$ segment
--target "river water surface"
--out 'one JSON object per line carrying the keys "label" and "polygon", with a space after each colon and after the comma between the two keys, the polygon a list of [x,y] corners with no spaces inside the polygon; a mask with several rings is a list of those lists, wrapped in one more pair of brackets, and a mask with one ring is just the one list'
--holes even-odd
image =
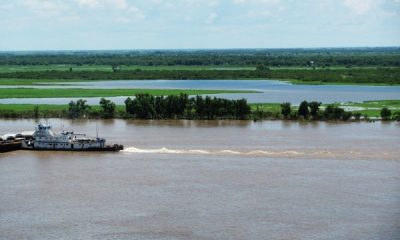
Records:
{"label": "river water surface", "polygon": [[[400,232],[400,126],[395,123],[306,123],[275,121],[252,122],[248,121],[127,121],[121,120],[99,121],[66,121],[52,119],[52,124],[55,132],[63,128],[96,135],[96,124],[100,134],[111,143],[123,143],[126,150],[119,153],[29,152],[22,151],[0,154],[0,239],[398,239]],[[16,132],[33,129],[35,120],[0,120],[0,133]]]}

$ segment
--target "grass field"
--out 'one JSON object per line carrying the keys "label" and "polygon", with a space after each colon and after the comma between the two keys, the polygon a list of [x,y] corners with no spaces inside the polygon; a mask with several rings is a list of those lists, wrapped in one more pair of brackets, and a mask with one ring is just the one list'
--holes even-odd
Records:
{"label": "grass field", "polygon": [[216,90],[194,90],[172,89],[45,89],[23,88],[0,88],[0,98],[53,98],[76,97],[105,97],[128,96],[134,96],[135,94],[146,93],[157,96],[164,95],[176,95],[181,93],[185,93],[189,95],[213,94],[228,93],[254,93],[254,91]]}
{"label": "grass field", "polygon": [[[43,85],[53,85],[53,83],[58,83],[57,85],[59,86],[61,82],[66,82],[66,80],[59,79],[0,79],[0,85],[7,86],[20,86],[25,85],[23,86],[36,85],[38,84]],[[81,80],[78,79],[74,80],[67,80],[69,82],[79,82],[92,81],[96,81],[94,80]]]}

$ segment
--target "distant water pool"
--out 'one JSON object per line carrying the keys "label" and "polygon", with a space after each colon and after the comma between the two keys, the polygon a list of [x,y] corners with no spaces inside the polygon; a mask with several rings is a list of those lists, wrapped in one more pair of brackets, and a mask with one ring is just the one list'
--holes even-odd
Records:
{"label": "distant water pool", "polygon": [[[288,82],[273,80],[108,80],[106,81],[70,82],[64,82],[56,83],[57,86],[36,85],[32,86],[12,86],[15,87],[40,88],[58,88],[62,89],[71,88],[96,89],[171,89],[236,90],[249,90],[261,92],[259,93],[224,94],[210,95],[231,99],[245,98],[251,103],[273,102],[278,103],[287,102],[298,103],[304,100],[313,101],[319,101],[324,103],[343,102],[359,102],[371,100],[389,100],[400,99],[400,86],[370,86],[348,85],[294,85]],[[24,98],[16,99],[0,99],[0,103],[41,104],[63,104],[78,98],[42,98],[38,99]],[[121,96],[119,97],[107,97],[111,100],[122,105],[127,96]],[[101,98],[86,98],[89,104],[97,104]],[[0,86],[3,88],[8,88],[11,86]]]}

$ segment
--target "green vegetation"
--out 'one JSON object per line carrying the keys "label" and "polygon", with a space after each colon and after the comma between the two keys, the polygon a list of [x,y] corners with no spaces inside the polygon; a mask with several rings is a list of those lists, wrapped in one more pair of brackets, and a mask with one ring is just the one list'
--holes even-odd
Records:
{"label": "green vegetation", "polygon": [[155,97],[148,94],[139,94],[133,99],[129,98],[125,100],[126,108],[126,112],[130,118],[147,119],[206,119],[210,120],[215,119],[247,119],[250,113],[250,107],[245,99],[236,100],[232,100],[217,98],[216,97],[212,98],[208,96],[204,98],[200,96],[189,98],[187,94],[174,95],[170,95],[166,97],[162,96]]}
{"label": "green vegetation", "polygon": [[202,96],[190,97],[186,94],[182,94],[177,95],[159,96],[154,96],[147,94],[137,94],[134,99],[127,98],[125,102],[125,106],[117,106],[112,102],[103,98],[99,101],[100,106],[91,106],[87,105],[86,101],[81,99],[76,102],[72,101],[67,105],[0,105],[0,117],[9,118],[19,118],[23,117],[28,118],[48,117],[81,118],[112,118],[117,117],[122,118],[145,119],[246,119],[250,117],[251,110],[245,99],[237,100],[230,100],[206,96],[204,99]]}
{"label": "green vegetation", "polygon": [[40,81],[46,80],[45,82],[51,83],[51,81],[104,80],[126,80],[137,79],[141,80],[152,79],[169,79],[173,80],[198,79],[271,79],[291,80],[293,83],[322,84],[332,83],[339,84],[380,84],[395,85],[400,84],[400,68],[371,68],[329,69],[276,69],[272,70],[267,68],[257,68],[257,70],[162,70],[143,70],[107,72],[103,71],[41,71],[4,73],[0,73],[0,84],[21,84],[16,79],[20,79],[29,84],[35,81],[25,79],[41,79]]}
{"label": "green vegetation", "polygon": [[231,49],[223,50],[149,50],[145,51],[141,50],[113,51],[65,51],[43,52],[6,52],[0,53],[0,65],[19,65],[23,66],[42,65],[74,65],[78,67],[85,65],[114,66],[214,66],[222,67],[241,66],[253,67],[261,64],[272,67],[315,67],[358,66],[362,67],[375,66],[382,66],[380,67],[393,66],[400,67],[400,48],[395,47],[391,48],[330,48],[324,49],[239,49],[235,50]]}
{"label": "green vegetation", "polygon": [[386,107],[382,108],[382,109],[380,113],[382,120],[385,120],[386,121],[391,119],[392,114],[391,110]]}
{"label": "green vegetation", "polygon": [[381,109],[386,107],[395,113],[400,111],[400,100],[381,100],[379,101],[365,101],[361,103],[357,103],[349,102],[350,103],[336,104],[339,106],[345,109],[349,110],[353,112],[362,114],[363,116],[374,117],[380,117],[380,113]]}
{"label": "green vegetation", "polygon": [[[72,71],[76,72],[85,71],[96,71],[113,72],[112,65],[84,65],[62,64],[58,64],[56,65],[0,65],[0,73],[26,72],[43,71]],[[157,70],[255,70],[257,67],[247,66],[186,66],[182,65],[170,66],[133,66],[135,65],[126,66],[128,65],[118,66],[120,71],[124,71],[143,70],[143,71],[150,70],[152,71]]]}
{"label": "green vegetation", "polygon": [[296,84],[353,84],[396,85],[400,84],[400,48],[352,48],[348,49],[254,49],[228,50],[146,51],[93,51],[63,52],[6,52],[0,53],[0,85],[28,85],[39,82],[50,83],[55,82],[96,80],[163,79],[268,79],[288,80]]}
{"label": "green vegetation", "polygon": [[134,96],[135,94],[146,93],[154,95],[179,95],[180,93],[184,93],[189,95],[208,94],[231,93],[253,93],[253,91],[217,90],[191,90],[169,89],[45,89],[23,88],[0,88],[0,98],[53,98],[76,97],[104,97],[127,96]]}
{"label": "green vegetation", "polygon": [[[187,99],[183,97],[186,107],[184,113],[181,112],[178,102],[182,100],[182,94],[178,95],[163,97],[156,97],[145,94],[140,94],[141,97],[139,101],[141,111],[131,107],[139,104],[132,99],[127,100],[129,110],[127,111],[127,105],[119,105],[115,106],[112,102],[105,99],[98,105],[91,106],[87,108],[86,102],[73,102],[68,105],[43,105],[21,104],[0,104],[0,117],[11,118],[29,118],[42,117],[46,118],[55,117],[62,117],[115,118],[185,118],[189,119],[238,118],[232,111],[232,103],[223,99],[202,98],[202,100],[197,99]],[[309,109],[309,114],[305,119],[314,120],[348,120],[352,117],[356,120],[375,118],[381,117],[382,109],[386,107],[391,113],[391,120],[400,120],[400,100],[386,100],[382,101],[372,101],[360,103],[353,103],[322,105],[317,102],[306,102]],[[247,117],[249,119],[259,120],[264,119],[288,119],[295,120],[299,119],[299,106],[293,106],[289,103],[278,104],[276,103],[265,103],[263,104],[249,104],[251,112]],[[201,107],[205,107],[206,100],[211,107],[206,111],[216,111],[208,115],[201,111],[195,114],[192,112]],[[171,114],[161,111],[162,107],[166,107]],[[201,104],[194,106],[196,102]],[[68,112],[72,109],[74,113]],[[215,99],[215,103],[211,104]]]}
{"label": "green vegetation", "polygon": [[[361,116],[363,117],[366,116],[370,118],[377,118],[381,117],[380,113],[382,109],[386,107],[393,112],[392,117],[396,116],[396,113],[400,113],[400,100],[380,100],[378,101],[365,101],[361,103],[352,102],[344,103],[339,103],[331,104],[330,105],[341,108],[345,110],[353,113],[354,117]],[[288,108],[292,115],[298,111],[298,106],[293,106],[289,103],[278,104],[274,103],[266,103],[262,104],[251,104],[252,110],[253,111],[259,110],[269,114],[270,116],[274,116],[277,114],[282,114],[283,117],[285,112],[288,119],[290,115],[287,111]],[[319,104],[321,103],[315,102],[309,102],[310,114],[312,116],[314,116],[313,109],[317,109],[315,105],[314,107],[313,104]],[[317,108],[320,109],[324,109],[330,104],[322,104]],[[280,111],[286,109],[283,113]]]}

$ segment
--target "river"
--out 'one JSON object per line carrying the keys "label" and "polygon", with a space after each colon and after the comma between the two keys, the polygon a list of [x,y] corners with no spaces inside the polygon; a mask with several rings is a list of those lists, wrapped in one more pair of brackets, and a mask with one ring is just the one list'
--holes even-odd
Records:
{"label": "river", "polygon": [[[38,152],[20,151],[0,154],[0,239],[356,239],[398,239],[400,219],[400,127],[398,123],[328,123],[324,122],[308,123],[277,121],[181,121],[69,120],[49,119],[55,132],[63,128],[95,135],[98,125],[99,134],[110,142],[124,144],[126,150],[118,153]],[[17,132],[24,130],[31,130],[36,122],[32,120],[0,120],[0,133]]]}
{"label": "river", "polygon": [[[243,90],[258,91],[258,93],[223,94],[211,95],[230,99],[246,98],[249,103],[276,103],[289,102],[297,104],[304,100],[311,101],[319,101],[324,103],[345,102],[359,102],[373,100],[396,100],[400,99],[400,86],[371,86],[349,85],[294,85],[288,82],[273,80],[113,80],[111,81],[66,82],[61,82],[52,86],[40,85],[18,86],[0,86],[2,88],[19,88],[23,87],[30,88],[64,88],[101,89],[182,89],[225,90]],[[77,101],[80,98],[13,98],[11,99],[0,99],[0,104],[66,104],[71,100]],[[122,96],[118,97],[109,97],[107,98],[118,104],[123,104],[127,96]],[[96,98],[85,98],[90,105],[99,104],[100,97]]]}

